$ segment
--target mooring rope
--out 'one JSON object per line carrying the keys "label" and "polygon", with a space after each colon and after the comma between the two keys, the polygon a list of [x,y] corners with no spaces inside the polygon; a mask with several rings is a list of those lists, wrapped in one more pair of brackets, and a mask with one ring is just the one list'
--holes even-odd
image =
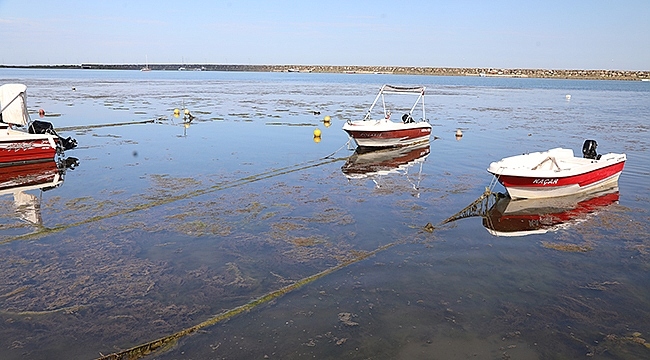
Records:
{"label": "mooring rope", "polygon": [[[248,311],[300,288],[336,271],[366,259],[399,244],[403,244],[406,240],[400,240],[381,246],[370,252],[362,253],[351,259],[264,295],[248,303],[221,313],[198,324],[179,331],[173,334],[118,352],[107,355],[100,354],[99,360],[139,359],[154,352],[169,349],[178,339]],[[17,240],[24,240],[58,232],[74,227],[109,218],[134,212],[213,192],[243,185],[249,183],[328,164],[348,159],[348,157],[331,158],[338,152],[350,143],[349,139],[348,142],[331,154],[322,158],[264,172],[254,175],[218,184],[205,189],[199,189],[188,193],[137,205],[127,209],[117,210],[104,215],[98,215],[85,220],[65,225],[61,225],[35,232],[1,240],[0,245]],[[486,188],[485,193],[466,208],[444,220],[434,227],[430,222],[421,229],[431,234],[435,229],[457,219],[464,211],[482,201],[491,194],[490,188]]]}
{"label": "mooring rope", "polygon": [[56,130],[59,131],[74,131],[88,129],[107,127],[123,126],[139,124],[154,123],[156,119],[149,119],[149,120],[114,123],[101,124],[91,125],[76,126],[62,127],[57,127]]}
{"label": "mooring rope", "polygon": [[[168,336],[164,337],[118,352],[107,355],[103,355],[96,360],[121,360],[126,359],[133,360],[142,358],[157,351],[161,352],[167,350],[173,346],[177,340],[183,337],[194,333],[202,329],[216,324],[232,318],[242,313],[247,312],[259,306],[278,298],[339,270],[373,256],[381,252],[397,245],[406,243],[405,238],[379,247],[372,251],[360,254],[354,258],[315,274],[302,279],[296,282],[266,294],[248,303],[221,313],[196,325],[186,328]],[[459,212],[443,220],[435,226],[428,222],[421,230],[431,233],[436,229],[457,219],[459,215],[474,207],[493,194],[487,187],[486,191],[476,200]]]}
{"label": "mooring rope", "polygon": [[322,160],[327,159],[332,157],[337,153],[343,149],[344,147],[348,147],[349,149],[349,143],[350,145],[351,138],[349,138],[348,141],[335,151],[332,153],[324,157],[320,158],[320,160]]}
{"label": "mooring rope", "polygon": [[165,337],[160,338],[122,351],[102,356],[96,360],[118,360],[127,359],[132,360],[139,359],[156,351],[161,351],[170,348],[178,339],[196,332],[201,329],[211,326],[229,319],[244,312],[247,312],[259,306],[300,288],[336,271],[375,255],[404,241],[401,240],[385,245],[379,247],[373,251],[361,254],[352,259],[300,280],[296,282],[266,294],[246,304],[221,313],[196,325],[187,328]]}
{"label": "mooring rope", "polygon": [[53,227],[40,226],[38,231],[6,238],[0,241],[0,245],[19,240],[30,240],[42,236],[60,232],[65,230],[90,223],[155,207],[190,198],[207,194],[214,192],[244,185],[250,183],[271,178],[282,175],[341,161],[347,160],[347,156],[337,158],[324,158],[296,164],[277,169],[273,169],[268,171],[234,180],[220,183],[205,189],[199,189],[183,194],[177,195],[173,195],[146,203],[141,203],[129,208],[116,210],[106,214],[93,216],[87,219],[68,224],[57,225]]}

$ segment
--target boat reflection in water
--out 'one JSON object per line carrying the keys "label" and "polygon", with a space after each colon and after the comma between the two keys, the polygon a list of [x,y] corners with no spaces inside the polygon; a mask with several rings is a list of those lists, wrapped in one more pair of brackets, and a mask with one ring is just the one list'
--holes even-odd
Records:
{"label": "boat reflection in water", "polygon": [[[419,192],[419,183],[421,179],[422,166],[430,152],[430,143],[427,141],[419,144],[401,147],[379,149],[357,148],[342,167],[342,171],[348,179],[361,179],[368,178],[372,180],[379,189],[381,187],[380,183],[381,177],[391,174],[404,174],[415,190]],[[418,163],[420,165],[417,178],[414,182],[409,176],[409,169]],[[420,196],[418,192],[415,196]]]}
{"label": "boat reflection in water", "polygon": [[529,199],[513,200],[509,197],[501,194],[483,217],[483,226],[494,236],[522,236],[532,234],[541,234],[550,231],[556,231],[561,228],[572,225],[584,219],[589,215],[612,204],[617,203],[619,199],[619,190],[617,186],[616,187],[578,195],[541,199]]}
{"label": "boat reflection in water", "polygon": [[70,157],[65,159],[54,160],[13,165],[0,167],[0,198],[13,194],[14,210],[19,219],[35,225],[42,225],[42,221],[40,209],[40,197],[28,191],[35,190],[46,191],[58,187],[63,183],[65,173],[68,168],[73,169],[78,165],[78,159]]}

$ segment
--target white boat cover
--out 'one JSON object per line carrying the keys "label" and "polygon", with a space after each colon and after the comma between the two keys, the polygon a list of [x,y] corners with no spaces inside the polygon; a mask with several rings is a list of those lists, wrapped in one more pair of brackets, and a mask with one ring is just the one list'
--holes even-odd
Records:
{"label": "white boat cover", "polygon": [[0,86],[0,108],[2,111],[2,122],[22,126],[26,126],[29,120],[26,105],[26,85],[20,84],[7,84]]}

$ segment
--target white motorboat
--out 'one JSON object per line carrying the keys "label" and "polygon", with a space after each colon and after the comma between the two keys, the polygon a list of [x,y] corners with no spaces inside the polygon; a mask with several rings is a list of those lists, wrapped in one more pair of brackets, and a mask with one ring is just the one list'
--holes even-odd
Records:
{"label": "white motorboat", "polygon": [[[22,84],[5,84],[0,87],[0,165],[20,163],[50,159],[54,159],[57,154],[69,149],[76,147],[76,140],[69,138],[65,139],[57,135],[51,123],[43,121],[30,121],[26,105],[26,86]],[[24,131],[19,127],[28,127],[28,131]]]}
{"label": "white motorboat", "polygon": [[[374,148],[403,146],[425,141],[429,140],[431,133],[431,124],[426,120],[424,104],[425,86],[415,87],[404,87],[387,85],[383,85],[363,120],[349,121],[344,124],[343,129],[355,142],[360,147],[369,147]],[[401,121],[393,121],[391,112],[387,107],[384,97],[385,94],[417,95],[417,99],[410,109],[406,109],[401,117]],[[375,120],[371,119],[373,109],[380,98],[382,99],[383,111],[383,118]],[[413,117],[413,114],[418,104],[421,104],[422,117],[416,121]]]}
{"label": "white motorboat", "polygon": [[487,170],[505,187],[511,198],[516,199],[521,198],[536,199],[569,195],[591,191],[596,189],[616,186],[626,160],[626,154],[611,153],[600,155],[596,153],[597,142],[593,140],[585,140],[583,147],[583,157],[575,157],[572,149],[556,148],[542,152],[535,152],[505,158],[499,161],[491,163]]}

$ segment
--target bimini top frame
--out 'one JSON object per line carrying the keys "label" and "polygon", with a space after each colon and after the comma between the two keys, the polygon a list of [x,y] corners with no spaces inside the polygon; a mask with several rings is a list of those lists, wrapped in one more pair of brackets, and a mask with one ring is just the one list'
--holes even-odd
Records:
{"label": "bimini top frame", "polygon": [[384,94],[402,94],[418,95],[418,97],[408,113],[408,116],[412,116],[412,114],[419,102],[422,104],[422,121],[426,121],[425,110],[425,105],[424,100],[426,87],[422,86],[416,87],[405,87],[389,85],[386,84],[382,86],[378,94],[370,107],[363,120],[370,120],[371,113],[378,100],[381,98],[385,117],[388,118],[388,109],[387,111],[384,98]]}

